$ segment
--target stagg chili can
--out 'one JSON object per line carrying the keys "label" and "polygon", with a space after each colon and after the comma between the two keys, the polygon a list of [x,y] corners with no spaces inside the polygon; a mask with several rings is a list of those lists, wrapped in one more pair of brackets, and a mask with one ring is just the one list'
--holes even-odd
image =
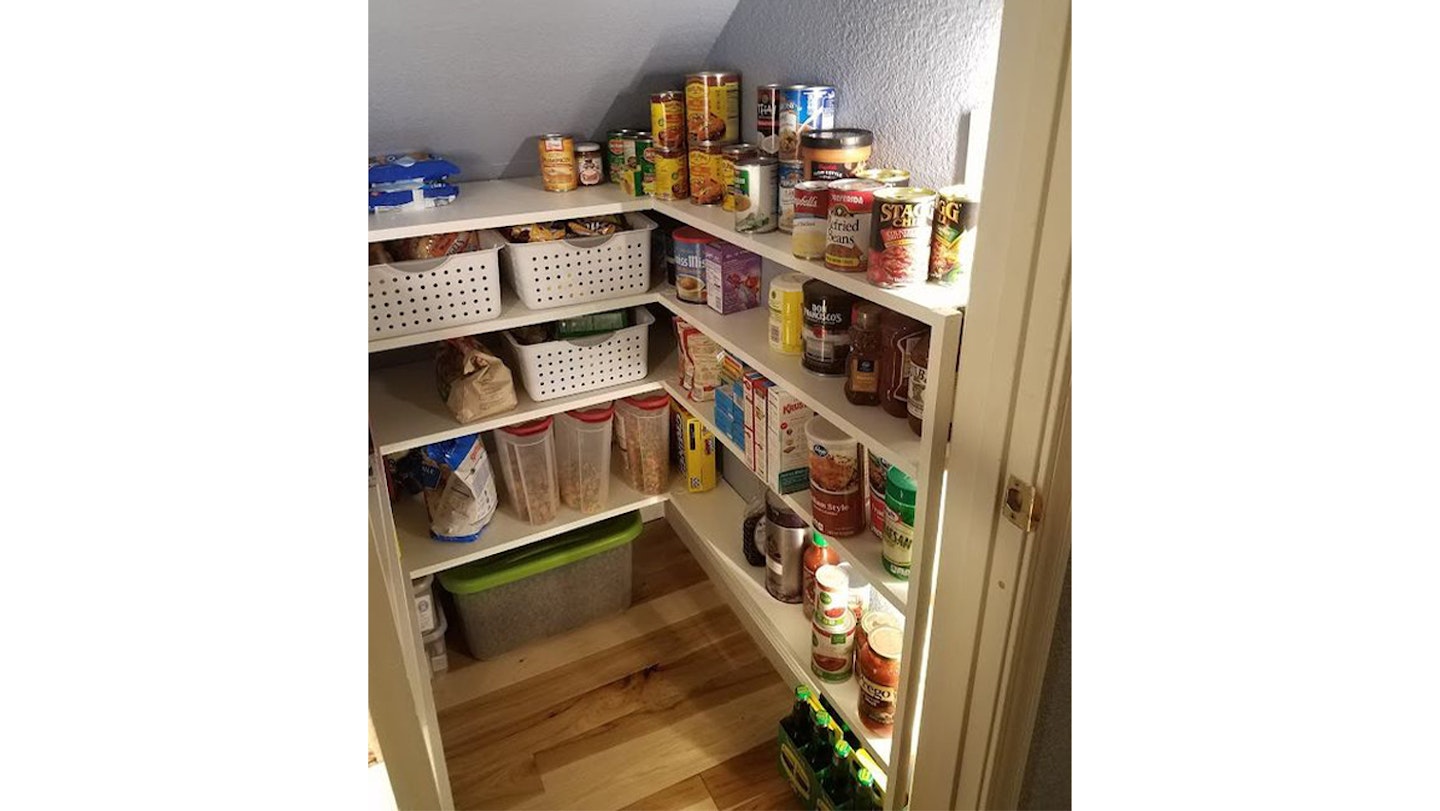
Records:
{"label": "stagg chili can", "polygon": [[829,181],[802,181],[796,184],[793,190],[794,213],[791,242],[793,256],[804,259],[823,259],[827,240],[828,196]]}
{"label": "stagg chili can", "polygon": [[778,196],[779,212],[779,231],[790,232],[794,217],[794,187],[803,180],[803,163],[796,161],[781,161],[779,165],[779,192]]}
{"label": "stagg chili can", "polygon": [[772,157],[778,157],[778,109],[781,96],[782,86],[777,84],[768,84],[757,87],[756,125],[757,129],[757,145],[760,154]]}
{"label": "stagg chili can", "polygon": [[686,144],[686,117],[684,92],[676,90],[653,93],[650,97],[651,123],[651,131],[656,147],[665,150],[683,149]]}
{"label": "stagg chili can", "polygon": [[691,148],[702,142],[712,141],[722,145],[740,141],[740,98],[741,74],[733,71],[706,71],[685,76],[685,89],[687,132]]}
{"label": "stagg chili can", "polygon": [[944,285],[952,285],[968,276],[973,265],[975,245],[975,231],[978,214],[978,200],[969,194],[967,187],[959,185],[941,188],[935,205],[928,275],[929,281]]}
{"label": "stagg chili can", "polygon": [[937,194],[933,189],[923,188],[896,187],[877,190],[873,195],[872,236],[867,276],[870,283],[883,288],[896,288],[924,282],[928,274],[932,221]]}
{"label": "stagg chili can", "polygon": [[836,92],[834,87],[826,86],[791,85],[781,88],[777,111],[777,151],[781,160],[795,161],[800,159],[799,151],[801,137],[805,131],[834,128],[835,124]]}
{"label": "stagg chili can", "polygon": [[723,201],[723,187],[721,183],[722,161],[721,149],[725,146],[718,142],[705,141],[692,144],[688,153],[690,182],[690,200],[695,205],[720,205]]}
{"label": "stagg chili can", "polygon": [[558,133],[547,133],[538,137],[538,149],[540,172],[544,189],[548,191],[559,192],[574,190],[578,185],[578,176],[573,137]]}
{"label": "stagg chili can", "polygon": [[867,268],[872,222],[873,199],[875,191],[884,187],[880,182],[855,178],[847,178],[831,182],[828,191],[827,241],[824,256],[824,263],[827,268],[842,272],[864,272]]}
{"label": "stagg chili can", "polygon": [[734,229],[738,232],[764,233],[776,230],[778,217],[777,206],[777,162],[774,158],[757,156],[741,160],[734,165],[733,203],[735,215]]}
{"label": "stagg chili can", "polygon": [[687,152],[682,148],[672,150],[657,150],[655,154],[655,181],[653,195],[656,200],[678,200],[687,198],[689,185]]}
{"label": "stagg chili can", "polygon": [[726,145],[721,148],[720,175],[720,181],[722,188],[722,208],[727,211],[734,211],[734,202],[735,164],[741,160],[758,156],[759,152],[755,145],[746,143]]}

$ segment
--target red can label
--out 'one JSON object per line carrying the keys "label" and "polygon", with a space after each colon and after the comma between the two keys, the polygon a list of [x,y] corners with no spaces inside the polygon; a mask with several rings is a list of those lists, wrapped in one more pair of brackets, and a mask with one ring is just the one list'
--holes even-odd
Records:
{"label": "red can label", "polygon": [[796,218],[825,219],[828,215],[828,186],[822,183],[805,182],[796,184],[794,191],[794,206]]}
{"label": "red can label", "polygon": [[827,241],[824,258],[826,268],[842,272],[864,272],[867,268],[871,235],[873,197],[876,189],[883,188],[883,184],[876,181],[849,179],[832,183],[829,189],[827,228]]}

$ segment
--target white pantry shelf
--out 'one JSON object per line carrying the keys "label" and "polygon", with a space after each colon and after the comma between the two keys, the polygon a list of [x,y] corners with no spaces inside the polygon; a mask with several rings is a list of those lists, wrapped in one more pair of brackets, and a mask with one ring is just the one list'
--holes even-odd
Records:
{"label": "white pantry shelf", "polygon": [[[895,610],[902,615],[907,615],[908,597],[908,581],[897,578],[887,572],[882,563],[882,541],[870,532],[868,526],[860,533],[847,538],[840,538],[828,535],[824,536],[836,549],[841,558],[854,566]],[[782,500],[808,523],[814,526],[809,489],[781,495]],[[868,482],[861,482],[867,500],[869,496]]]}
{"label": "white pantry shelf", "polygon": [[604,510],[593,514],[585,514],[561,505],[555,519],[543,525],[534,525],[522,520],[503,495],[494,516],[476,541],[467,543],[436,541],[429,536],[427,511],[422,497],[404,498],[393,505],[395,526],[401,550],[401,563],[412,580],[529,544],[621,514],[666,501],[667,494],[647,495],[630,488],[619,475],[618,468],[612,474],[608,500]]}
{"label": "white pantry shelf", "polygon": [[459,183],[457,200],[447,205],[429,209],[368,214],[368,242],[374,242],[448,232],[488,228],[617,213],[650,210],[653,204],[649,197],[626,195],[617,185],[608,183],[566,192],[549,192],[544,190],[538,177],[529,177]]}
{"label": "white pantry shelf", "polygon": [[892,417],[877,406],[855,406],[844,397],[844,377],[823,377],[803,369],[799,356],[782,354],[771,349],[768,340],[768,308],[758,307],[725,316],[706,306],[680,302],[673,287],[665,286],[659,297],[660,302],[779,386],[803,400],[811,409],[911,476],[917,476],[922,452],[921,440],[910,429],[907,420]]}
{"label": "white pantry shelf", "polygon": [[860,297],[916,319],[933,327],[963,308],[968,300],[968,283],[947,287],[925,283],[894,289],[881,288],[869,283],[864,273],[842,273],[825,268],[823,262],[795,257],[791,250],[791,235],[780,231],[758,234],[736,232],[733,228],[734,214],[723,210],[720,206],[698,206],[685,201],[653,201],[653,210],[681,221],[795,271],[826,282]]}
{"label": "white pantry shelf", "polygon": [[657,362],[655,355],[661,349],[658,345],[652,352],[649,374],[640,380],[539,402],[531,400],[515,372],[517,408],[471,423],[459,424],[439,396],[433,358],[372,370],[370,374],[370,408],[371,432],[382,454],[388,455],[444,440],[464,436],[659,389],[663,380],[678,375],[677,357],[673,351]]}
{"label": "white pantry shelf", "polygon": [[744,558],[738,531],[746,504],[723,480],[713,491],[692,495],[682,488],[672,489],[665,513],[694,556],[727,597],[735,611],[751,626],[771,661],[782,671],[789,671],[793,679],[822,692],[884,770],[889,771],[891,740],[869,732],[858,719],[859,690],[856,677],[836,683],[819,680],[811,670],[811,632],[800,605],[780,602],[771,596],[764,586],[764,567],[751,567]]}

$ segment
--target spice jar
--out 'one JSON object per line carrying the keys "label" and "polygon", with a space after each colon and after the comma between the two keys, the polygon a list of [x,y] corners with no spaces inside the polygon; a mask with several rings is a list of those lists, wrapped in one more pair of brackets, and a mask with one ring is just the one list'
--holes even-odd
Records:
{"label": "spice jar", "polygon": [[598,186],[604,181],[604,165],[600,145],[594,142],[581,142],[574,146],[580,186]]}
{"label": "spice jar", "polygon": [[902,580],[908,580],[911,561],[911,550],[914,528],[915,508],[917,489],[915,480],[893,465],[887,474],[885,532],[882,544],[882,563],[886,571]]}
{"label": "spice jar", "polygon": [[924,413],[924,392],[926,384],[927,368],[930,345],[928,330],[911,346],[908,357],[908,368],[909,378],[907,398],[907,411],[909,426],[918,437],[922,432]]}
{"label": "spice jar", "polygon": [[832,537],[848,537],[863,530],[863,498],[861,483],[861,448],[857,441],[818,415],[807,422],[805,428],[809,452],[809,464],[812,517],[816,531]]}
{"label": "spice jar", "polygon": [[853,295],[821,281],[812,280],[804,284],[804,351],[801,366],[820,375],[840,376],[845,374],[850,340],[849,332],[852,312],[856,299]]}
{"label": "spice jar", "polygon": [[859,702],[858,711],[862,722],[870,732],[889,736],[893,729],[903,634],[898,628],[880,627],[869,636],[865,648],[857,651],[857,668],[859,672]]}
{"label": "spice jar", "polygon": [[561,501],[567,506],[587,515],[602,511],[608,502],[610,475],[610,461],[614,404],[607,404],[600,407],[574,410],[557,415],[555,429]]}
{"label": "spice jar", "polygon": [[871,303],[861,303],[854,308],[850,333],[851,346],[847,361],[847,376],[844,389],[847,400],[855,405],[879,405],[880,324],[884,310],[881,306]]}
{"label": "spice jar", "polygon": [[909,385],[908,368],[908,355],[911,347],[927,329],[923,324],[902,314],[887,310],[881,317],[880,406],[890,416],[903,418],[908,416],[907,406]]}
{"label": "spice jar", "polygon": [[670,470],[669,455],[668,394],[661,393],[653,395],[629,397],[616,403],[615,440],[620,452],[622,474],[627,484],[641,493],[653,495],[663,494],[668,490]]}
{"label": "spice jar", "polygon": [[512,505],[522,520],[532,524],[544,524],[554,519],[559,509],[559,493],[553,432],[553,416],[502,428],[495,435],[502,478]]}
{"label": "spice jar", "polygon": [[871,154],[873,143],[873,135],[869,130],[846,128],[826,129],[802,132],[800,143],[800,158],[804,165],[804,179],[836,180],[854,176],[856,171],[864,167]]}
{"label": "spice jar", "polygon": [[815,611],[815,572],[823,565],[840,563],[839,556],[824,537],[818,533],[811,533],[810,539],[806,542],[802,558],[803,596],[802,607],[806,618],[813,618]]}

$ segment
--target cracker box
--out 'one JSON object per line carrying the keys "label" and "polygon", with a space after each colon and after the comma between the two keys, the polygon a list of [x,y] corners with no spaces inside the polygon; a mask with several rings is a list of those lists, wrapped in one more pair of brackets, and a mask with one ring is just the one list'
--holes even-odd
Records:
{"label": "cracker box", "polygon": [[687,491],[694,493],[706,492],[715,488],[717,481],[717,474],[714,437],[704,426],[700,419],[690,416],[685,419],[684,453],[686,461],[684,469]]}
{"label": "cracker box", "polygon": [[761,259],[759,255],[732,244],[716,240],[705,247],[706,303],[713,309],[723,314],[729,314],[760,306],[761,278]]}
{"label": "cracker box", "polygon": [[809,485],[809,457],[804,425],[814,416],[813,412],[803,401],[779,387],[772,386],[767,393],[765,453],[766,457],[766,471],[763,480],[779,493],[792,493],[807,489]]}

